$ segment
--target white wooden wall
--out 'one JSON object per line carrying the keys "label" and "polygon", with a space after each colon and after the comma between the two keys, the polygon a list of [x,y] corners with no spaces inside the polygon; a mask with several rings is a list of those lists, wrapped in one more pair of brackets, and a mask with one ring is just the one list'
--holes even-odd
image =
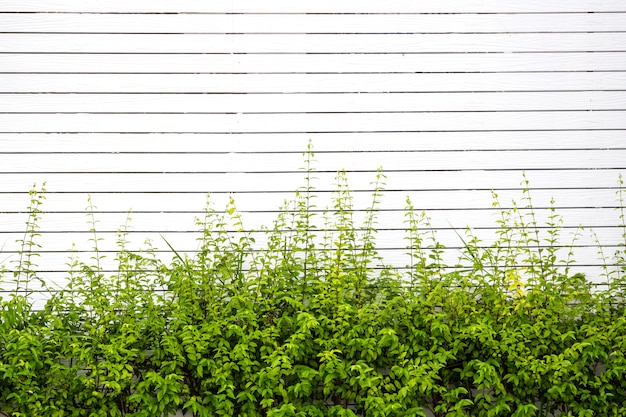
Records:
{"label": "white wooden wall", "polygon": [[[232,194],[250,229],[270,224],[280,203],[303,183],[303,152],[311,139],[316,152],[318,207],[323,208],[338,169],[348,170],[357,211],[368,206],[376,168],[385,169],[388,188],[381,206],[379,248],[389,262],[404,266],[403,211],[407,195],[431,216],[440,240],[452,249],[461,245],[453,228],[472,227],[488,241],[497,217],[490,191],[495,190],[504,206],[521,199],[522,171],[530,180],[535,207],[547,207],[552,196],[565,221],[563,245],[579,225],[593,230],[609,255],[621,241],[615,197],[618,174],[626,174],[626,3],[622,0],[521,1],[517,0],[319,0],[313,1],[259,0],[0,0],[0,259],[11,269],[27,219],[28,192],[34,184],[47,183],[46,215],[41,223],[39,274],[51,281],[64,282],[68,250],[74,242],[79,251],[90,251],[86,206],[89,193],[96,208],[101,247],[113,261],[116,232],[132,209],[132,240],[138,245],[149,236],[169,259],[161,233],[179,250],[192,252],[196,247],[193,217],[202,213],[207,191],[220,209]],[[579,270],[601,281],[597,241],[587,229],[577,242]]]}

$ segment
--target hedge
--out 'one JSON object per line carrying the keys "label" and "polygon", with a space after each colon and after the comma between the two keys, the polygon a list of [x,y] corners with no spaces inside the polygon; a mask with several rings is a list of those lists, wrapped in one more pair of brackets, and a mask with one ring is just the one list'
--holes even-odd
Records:
{"label": "hedge", "polygon": [[[128,250],[127,229],[121,228],[118,238],[119,273],[105,274],[99,264],[98,238],[92,216],[94,254],[89,262],[71,259],[67,287],[53,293],[43,309],[34,310],[31,291],[35,284],[46,285],[36,272],[37,232],[46,190],[31,191],[31,212],[16,271],[2,274],[14,290],[0,302],[0,416],[166,416],[181,410],[192,416],[448,416],[626,416],[626,267],[624,245],[615,254],[615,268],[606,271],[607,286],[598,287],[573,268],[571,253],[559,248],[561,217],[550,208],[547,235],[537,225],[528,187],[524,187],[524,204],[501,211],[495,243],[486,246],[468,230],[458,235],[465,244],[457,264],[444,263],[443,246],[430,231],[428,216],[416,212],[408,199],[405,213],[408,268],[388,267],[376,251],[376,217],[385,175],[380,171],[364,224],[355,226],[346,174],[339,172],[332,205],[323,215],[314,209],[315,193],[308,168],[305,184],[286,205],[271,227],[264,229],[267,245],[254,243],[232,201],[222,212],[208,204],[204,218],[197,219],[200,250],[193,256],[184,256],[171,247],[172,261],[162,262],[149,244],[142,252]],[[620,210],[621,230],[626,230],[623,206]]]}

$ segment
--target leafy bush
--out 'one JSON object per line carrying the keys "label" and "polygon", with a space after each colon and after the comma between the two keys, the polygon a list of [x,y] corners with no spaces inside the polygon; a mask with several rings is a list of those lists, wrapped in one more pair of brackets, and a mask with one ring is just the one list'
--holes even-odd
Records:
{"label": "leafy bush", "polygon": [[[345,173],[339,172],[332,206],[321,216],[316,216],[309,150],[305,185],[284,208],[272,226],[264,230],[268,243],[261,248],[245,228],[232,200],[222,214],[208,205],[203,218],[196,221],[202,234],[198,253],[191,258],[172,250],[173,260],[167,264],[158,260],[150,246],[141,253],[128,251],[126,227],[118,235],[119,273],[107,276],[100,267],[96,222],[91,209],[94,255],[89,263],[71,259],[68,286],[53,294],[43,310],[33,310],[30,293],[36,274],[37,230],[45,190],[31,192],[31,214],[22,244],[21,259],[13,277],[15,292],[0,303],[0,416],[165,416],[181,410],[192,416],[488,416],[626,416],[626,308],[624,278],[626,271],[624,246],[615,254],[617,269],[605,271],[611,284],[604,289],[596,288],[582,275],[571,271],[569,260],[562,265],[558,246],[561,218],[550,209],[547,235],[540,235],[525,178],[524,206],[501,211],[496,242],[486,248],[468,229],[458,265],[445,265],[442,246],[429,231],[429,219],[407,200],[406,216],[408,268],[387,267],[376,251],[376,215],[385,176],[378,171],[372,201],[362,226],[354,225],[350,193]],[[623,208],[619,227],[626,231]]]}

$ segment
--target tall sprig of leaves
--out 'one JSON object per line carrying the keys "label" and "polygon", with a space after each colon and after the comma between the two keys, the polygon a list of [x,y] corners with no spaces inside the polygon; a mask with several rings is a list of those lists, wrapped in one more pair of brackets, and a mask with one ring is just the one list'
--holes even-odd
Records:
{"label": "tall sprig of leaves", "polygon": [[523,196],[522,201],[526,203],[520,207],[514,199],[513,202],[513,211],[517,216],[515,220],[515,231],[518,235],[518,248],[525,254],[525,258],[521,259],[522,265],[522,270],[529,274],[528,279],[541,285],[545,278],[543,273],[545,268],[542,255],[543,250],[541,243],[536,215],[531,195],[529,180],[523,172],[523,179],[521,183]]}
{"label": "tall sprig of leaves", "polygon": [[[366,214],[364,222],[361,228],[361,236],[359,245],[361,249],[360,253],[357,257],[355,266],[357,270],[357,275],[359,278],[355,291],[361,292],[372,284],[375,286],[383,283],[372,280],[374,271],[371,265],[373,262],[378,261],[380,267],[382,267],[382,259],[376,249],[376,235],[378,231],[377,224],[377,218],[382,196],[382,192],[385,186],[386,177],[381,167],[376,170],[376,180],[370,183],[373,190],[371,204],[366,209]],[[363,294],[358,294],[359,298],[363,297]]]}
{"label": "tall sprig of leaves", "polygon": [[[26,296],[29,295],[31,280],[38,279],[37,275],[35,258],[40,256],[38,251],[42,247],[36,240],[42,235],[38,232],[40,219],[43,213],[41,207],[45,199],[46,185],[44,182],[38,191],[35,183],[29,193],[28,218],[26,222],[26,226],[23,238],[18,240],[19,247],[18,252],[19,258],[16,262],[16,266],[14,271],[15,287],[14,295],[16,296],[22,293]],[[40,281],[44,288],[46,282]]]}
{"label": "tall sprig of leaves", "polygon": [[355,267],[357,263],[357,240],[353,217],[353,200],[352,193],[349,187],[346,172],[342,170],[335,175],[336,187],[332,199],[333,221],[331,228],[332,249],[327,279],[337,305],[342,304],[353,283],[360,288],[362,284],[362,277],[358,276],[358,271]]}
{"label": "tall sprig of leaves", "polygon": [[409,272],[409,281],[411,288],[417,289],[419,284],[421,288],[422,292],[427,292],[429,288],[429,274],[427,274],[427,257],[424,248],[424,233],[421,229],[421,222],[426,213],[422,212],[420,216],[415,212],[415,208],[410,198],[407,195],[404,213],[404,223],[407,234],[404,238],[407,242],[406,248],[407,250],[406,254],[409,256],[409,264],[406,265]]}
{"label": "tall sprig of leaves", "polygon": [[615,298],[619,300],[623,304],[626,300],[626,206],[626,195],[624,178],[621,173],[618,178],[618,188],[616,192],[618,217],[619,221],[617,226],[621,232],[620,234],[622,239],[618,245],[613,257],[615,266],[610,283],[610,289],[615,294]]}
{"label": "tall sprig of leaves", "polygon": [[303,169],[305,173],[305,183],[303,187],[296,191],[296,199],[297,218],[294,224],[296,232],[295,241],[295,248],[296,252],[302,252],[302,267],[300,283],[300,288],[302,296],[302,301],[306,300],[310,294],[311,282],[318,278],[316,273],[318,262],[316,239],[316,231],[317,227],[314,223],[316,205],[314,201],[316,197],[313,181],[317,179],[314,175],[315,171],[314,162],[315,155],[311,140],[307,145],[307,151],[302,154],[305,160],[305,166]]}
{"label": "tall sprig of leaves", "polygon": [[404,238],[407,242],[406,248],[410,263],[407,266],[409,273],[409,280],[412,290],[417,290],[418,294],[427,294],[435,287],[441,284],[443,280],[446,276],[445,271],[448,266],[443,257],[446,246],[441,243],[437,237],[436,231],[431,222],[431,219],[424,210],[417,215],[416,210],[410,197],[407,197],[404,212],[404,223],[407,234]]}

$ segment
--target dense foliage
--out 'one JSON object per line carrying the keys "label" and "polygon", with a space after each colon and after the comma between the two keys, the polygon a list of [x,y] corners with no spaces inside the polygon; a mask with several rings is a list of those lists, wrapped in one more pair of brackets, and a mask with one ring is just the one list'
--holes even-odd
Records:
{"label": "dense foliage", "polygon": [[94,218],[94,254],[91,262],[70,261],[69,286],[53,295],[43,310],[34,310],[29,290],[40,277],[36,274],[37,226],[45,193],[33,191],[29,219],[18,266],[10,277],[16,290],[0,302],[0,416],[165,416],[181,409],[191,416],[559,416],[626,416],[626,266],[623,247],[615,255],[616,269],[606,271],[609,285],[597,289],[573,268],[558,248],[561,218],[551,210],[546,234],[540,234],[526,186],[523,206],[501,211],[496,242],[485,246],[468,231],[459,237],[466,243],[458,265],[444,265],[443,247],[429,231],[428,218],[407,204],[406,215],[408,265],[405,270],[384,266],[375,249],[376,212],[384,175],[379,172],[372,202],[363,226],[355,226],[346,175],[339,173],[332,206],[323,214],[316,214],[309,167],[305,185],[265,232],[267,243],[261,246],[252,240],[232,202],[220,213],[209,205],[198,225],[202,233],[199,252],[192,258],[172,250],[173,262],[160,262],[149,247],[140,253],[128,250],[126,229],[119,232],[119,274],[106,275],[100,266]]}

